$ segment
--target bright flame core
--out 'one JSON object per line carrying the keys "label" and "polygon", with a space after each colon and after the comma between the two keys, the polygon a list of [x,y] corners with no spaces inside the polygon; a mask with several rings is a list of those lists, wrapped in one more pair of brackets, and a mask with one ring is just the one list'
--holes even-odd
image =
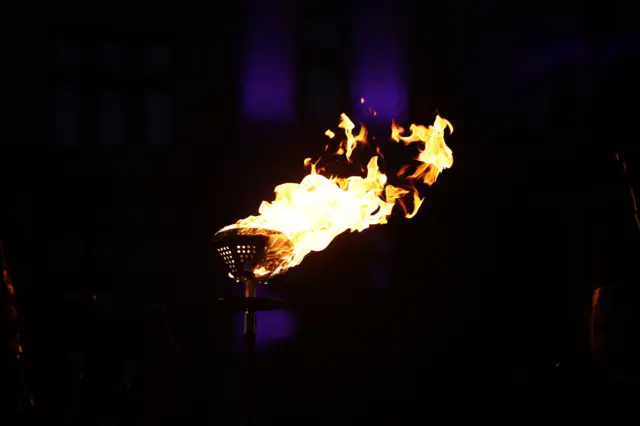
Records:
{"label": "bright flame core", "polygon": [[[365,177],[359,176],[339,177],[322,175],[316,168],[318,161],[305,160],[304,165],[310,168],[310,173],[304,177],[300,183],[284,183],[275,188],[275,198],[272,202],[262,201],[258,216],[250,216],[220,230],[238,229],[240,233],[254,234],[264,230],[279,231],[289,239],[291,244],[274,244],[267,248],[272,259],[275,255],[279,260],[270,266],[261,265],[253,271],[260,278],[266,279],[301,263],[305,256],[311,252],[324,250],[335,237],[346,231],[361,231],[372,225],[385,224],[396,203],[400,204],[407,218],[415,216],[423,200],[413,183],[417,179],[429,185],[433,184],[441,171],[452,166],[453,162],[452,150],[445,143],[444,132],[447,127],[452,132],[453,128],[449,122],[437,116],[433,125],[428,127],[412,124],[409,135],[403,137],[404,129],[393,122],[391,139],[406,144],[419,143],[418,165],[413,173],[407,177],[405,188],[387,184],[387,176],[378,169],[378,156],[373,156],[369,159]],[[363,125],[357,134],[353,134],[354,124],[344,112],[340,118],[339,127],[344,130],[345,138],[340,144],[336,154],[341,155],[350,163],[355,149],[359,146],[367,146],[367,131]],[[413,208],[410,212],[403,201],[410,193],[412,197]],[[403,166],[397,176],[404,176],[409,166]],[[326,135],[333,138],[334,132],[327,130]]]}

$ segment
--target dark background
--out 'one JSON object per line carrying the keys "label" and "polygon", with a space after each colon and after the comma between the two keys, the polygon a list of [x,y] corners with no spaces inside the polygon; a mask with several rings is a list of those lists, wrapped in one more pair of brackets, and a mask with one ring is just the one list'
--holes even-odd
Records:
{"label": "dark background", "polygon": [[[92,12],[58,6],[39,10],[35,19],[16,19],[22,30],[6,53],[12,137],[4,136],[0,153],[2,238],[15,287],[26,384],[34,402],[25,412],[50,424],[240,424],[247,405],[237,318],[214,302],[233,287],[211,247],[211,237],[219,228],[254,212],[277,183],[300,180],[303,159],[323,152],[325,128],[335,128],[339,112],[357,113],[357,61],[385,51],[390,63],[400,62],[408,95],[400,113],[409,120],[429,124],[436,108],[457,129],[448,140],[456,161],[429,191],[419,215],[410,221],[395,216],[389,225],[338,237],[326,251],[308,256],[303,264],[269,284],[272,293],[286,298],[296,333],[261,348],[258,378],[264,420],[305,422],[382,420],[411,425],[429,419],[444,423],[459,413],[490,419],[513,411],[523,416],[594,401],[620,387],[595,367],[589,354],[588,323],[593,288],[612,285],[625,288],[626,300],[636,301],[638,241],[626,182],[614,153],[620,151],[634,174],[636,149],[638,38],[632,31],[637,16],[631,6],[601,7],[578,2],[484,2],[480,5],[396,2],[391,6],[326,1],[296,6],[280,3],[150,5],[143,13],[116,4]],[[253,114],[243,105],[251,37],[269,41],[272,33],[289,42],[291,86],[256,108],[283,114]],[[376,41],[398,36],[395,45],[350,45],[354,32]],[[261,13],[275,21],[273,28],[254,24]],[[634,368],[623,364],[614,367],[629,379]],[[19,368],[11,353],[8,371]]]}

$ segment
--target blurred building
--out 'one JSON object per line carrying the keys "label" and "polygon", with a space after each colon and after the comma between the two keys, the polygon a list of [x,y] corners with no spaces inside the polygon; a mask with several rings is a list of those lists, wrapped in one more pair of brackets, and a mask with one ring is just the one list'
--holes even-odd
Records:
{"label": "blurred building", "polygon": [[[163,329],[158,319],[171,291],[178,262],[171,259],[184,237],[184,228],[173,226],[178,220],[177,188],[184,184],[185,173],[175,165],[179,162],[180,116],[177,105],[180,89],[180,59],[184,53],[183,41],[176,34],[176,24],[167,18],[145,23],[126,19],[84,17],[51,19],[56,23],[38,28],[16,55],[17,138],[3,148],[4,159],[11,159],[11,179],[7,205],[10,222],[15,225],[9,233],[11,252],[21,265],[16,265],[16,278],[23,292],[23,326],[34,367],[32,373],[39,406],[51,416],[71,422],[84,422],[95,416],[104,420],[116,416],[104,403],[119,394],[122,401],[135,392],[131,371],[138,370],[145,357],[145,345],[166,361],[149,329]],[[44,383],[59,383],[55,390]]]}
{"label": "blurred building", "polygon": [[[563,168],[575,145],[564,144],[565,157],[549,158],[536,138],[553,134],[553,141],[587,138],[585,117],[597,122],[600,111],[584,111],[595,93],[605,94],[585,68],[613,82],[602,66],[586,67],[580,44],[586,24],[577,18],[565,19],[533,6],[518,20],[504,6],[458,11],[453,4],[422,4],[385,10],[369,3],[312,2],[296,10],[285,4],[253,1],[223,9],[189,4],[141,20],[122,10],[116,18],[77,14],[75,19],[44,14],[10,46],[16,136],[3,138],[0,159],[2,182],[5,247],[11,253],[14,282],[24,300],[21,313],[28,322],[23,345],[42,358],[35,360],[35,383],[66,383],[58,389],[34,388],[38,403],[66,408],[83,394],[69,377],[79,378],[92,368],[113,379],[113,395],[125,388],[144,358],[153,360],[170,383],[176,368],[171,339],[159,319],[163,307],[179,304],[184,319],[182,349],[188,352],[193,365],[204,366],[213,345],[204,336],[231,336],[231,319],[207,317],[210,300],[227,284],[215,266],[208,244],[209,236],[227,222],[255,211],[260,200],[271,195],[273,184],[299,174],[300,161],[320,149],[323,130],[336,125],[340,112],[352,112],[357,120],[368,120],[371,108],[387,119],[411,110],[419,121],[437,107],[459,130],[454,149],[462,167],[454,169],[447,201],[460,206],[458,222],[487,234],[467,234],[465,246],[494,237],[498,230],[485,226],[498,210],[505,220],[531,212],[521,229],[532,236],[566,234],[567,248],[559,243],[546,253],[550,265],[527,278],[530,289],[551,278],[566,281],[553,269],[567,251],[577,258],[567,266],[570,284],[579,287],[587,280],[586,217],[577,219],[573,205],[585,206],[582,196],[550,191],[560,179],[548,172],[543,183],[537,169]],[[507,289],[529,269],[527,254],[512,258],[512,276],[503,279]],[[507,194],[520,193],[523,210],[516,210]],[[567,304],[554,293],[556,311],[565,313]],[[566,192],[578,180],[575,176],[562,182]],[[517,244],[528,239],[507,230]],[[543,209],[550,226],[545,226],[537,211]],[[527,350],[532,338],[519,331]],[[118,359],[120,364],[102,368],[109,359]],[[470,267],[469,282],[481,275]],[[119,342],[108,352],[103,342]],[[497,263],[478,257],[478,265]],[[572,306],[571,322],[581,308]],[[173,386],[154,386],[159,393]],[[167,394],[164,401],[179,401]],[[495,18],[494,9],[506,15]],[[567,110],[574,114],[563,122]]]}
{"label": "blurred building", "polygon": [[[353,83],[363,76],[352,72],[354,61],[362,64],[359,69],[376,68],[376,63],[363,61],[375,46],[361,42],[366,35],[366,22],[358,28],[361,38],[356,41],[348,13],[330,2],[299,10],[253,2],[249,7],[224,10],[221,16],[244,23],[231,30],[206,19],[222,11],[186,9],[141,22],[125,13],[116,18],[77,14],[76,18],[52,16],[50,24],[39,26],[21,49],[15,48],[16,138],[2,149],[12,168],[2,172],[11,177],[8,207],[12,247],[20,246],[15,277],[31,296],[23,315],[31,326],[30,340],[37,357],[34,377],[53,377],[64,385],[56,393],[44,386],[34,390],[60,417],[106,413],[92,394],[115,395],[113,387],[126,386],[128,372],[150,360],[150,349],[158,352],[155,363],[169,365],[172,344],[157,318],[171,304],[180,305],[188,328],[199,323],[196,335],[215,334],[214,329],[227,327],[218,319],[210,326],[204,306],[226,282],[208,267],[213,261],[207,247],[209,235],[240,212],[238,206],[257,207],[255,174],[230,175],[229,159],[254,169],[259,176],[275,172],[267,160],[279,157],[277,139],[289,142],[313,134],[318,144],[299,144],[287,157],[301,158],[322,147],[324,129],[336,126],[340,114],[358,103]],[[243,138],[252,130],[260,136],[253,146],[243,146],[233,139],[240,129]],[[207,340],[190,338],[191,353],[207,354]],[[275,179],[265,177],[260,182],[270,194]],[[395,63],[393,52],[386,51],[384,61]],[[368,76],[369,91],[381,82]],[[101,380],[110,383],[95,390]],[[150,339],[150,330],[160,335]]]}

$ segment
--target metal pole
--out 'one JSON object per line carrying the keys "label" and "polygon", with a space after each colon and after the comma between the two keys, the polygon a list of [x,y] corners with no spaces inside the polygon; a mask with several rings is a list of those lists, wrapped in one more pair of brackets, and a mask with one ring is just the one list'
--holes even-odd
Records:
{"label": "metal pole", "polygon": [[254,349],[257,325],[256,314],[255,310],[251,306],[251,302],[247,299],[252,299],[256,298],[256,282],[248,279],[245,283],[245,299],[248,303],[245,309],[244,322],[244,335],[245,343],[248,353]]}
{"label": "metal pole", "polygon": [[246,304],[244,316],[244,337],[246,357],[246,377],[245,381],[246,399],[246,425],[252,425],[256,423],[255,406],[257,394],[255,378],[255,346],[257,323],[256,312],[251,301],[257,296],[256,286],[256,282],[252,280],[245,280],[245,300]]}

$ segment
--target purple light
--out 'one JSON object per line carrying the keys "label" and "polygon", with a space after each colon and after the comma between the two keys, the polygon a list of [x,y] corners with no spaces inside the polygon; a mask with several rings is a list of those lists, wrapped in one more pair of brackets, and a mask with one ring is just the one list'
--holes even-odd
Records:
{"label": "purple light", "polygon": [[[285,309],[279,310],[257,312],[256,348],[263,349],[269,345],[278,341],[290,339],[295,333],[296,324],[294,315],[289,311]],[[234,333],[237,339],[236,344],[243,345],[243,337],[242,333],[244,320],[244,313],[240,312],[235,317],[235,327],[236,333]],[[257,285],[257,292],[258,297],[271,297],[266,285]]]}
{"label": "purple light", "polygon": [[[259,349],[263,349],[273,343],[278,341],[290,339],[293,335],[295,331],[294,318],[290,311],[284,310],[265,311],[257,312],[257,319],[256,346]],[[236,314],[235,323],[236,336],[238,345],[243,344],[243,338],[242,334],[244,318],[244,313],[241,312]]]}
{"label": "purple light", "polygon": [[365,103],[361,105],[360,100],[357,101],[358,109],[358,117],[362,122],[371,116],[385,119],[399,117],[406,107],[406,90],[401,84],[395,83],[384,83],[384,77],[363,79],[358,83],[354,85],[354,92],[362,95],[361,97],[365,99]]}
{"label": "purple light", "polygon": [[243,63],[241,96],[242,102],[241,108],[244,116],[250,119],[277,121],[293,121],[295,117],[295,65],[293,43],[294,39],[291,22],[291,15],[286,9],[282,10],[275,9],[270,5],[260,3],[253,6],[247,21],[248,37]]}
{"label": "purple light", "polygon": [[[408,92],[403,67],[401,33],[399,25],[395,26],[390,21],[388,13],[382,13],[378,10],[368,8],[357,13],[357,19],[352,33],[353,69],[352,96],[356,105],[357,119],[364,121],[375,113],[375,117],[383,119],[398,117],[407,107]],[[365,98],[365,103],[361,105],[361,98]]]}

